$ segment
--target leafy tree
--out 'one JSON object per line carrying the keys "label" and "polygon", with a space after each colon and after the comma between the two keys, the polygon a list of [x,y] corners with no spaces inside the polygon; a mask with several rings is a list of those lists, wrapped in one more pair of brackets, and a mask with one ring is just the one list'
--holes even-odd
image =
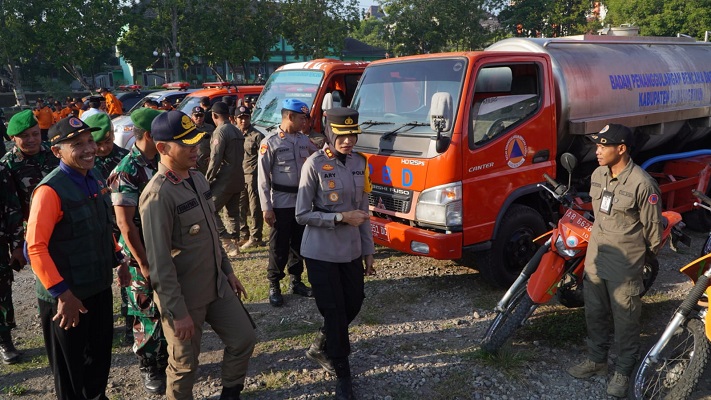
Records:
{"label": "leafy tree", "polygon": [[342,50],[347,33],[351,31],[358,25],[359,17],[358,0],[285,0],[282,4],[283,21],[282,30],[282,35],[294,48],[297,55],[309,55],[315,58],[321,58],[328,54],[338,54]]}
{"label": "leafy tree", "polygon": [[600,24],[595,21],[588,22],[587,18],[593,8],[592,0],[520,0],[505,5],[499,15],[499,19],[503,29],[517,36],[540,37],[538,36],[550,37],[583,34]]}
{"label": "leafy tree", "polygon": [[91,88],[84,78],[84,71],[97,71],[112,52],[124,21],[125,6],[123,0],[93,0],[88,2],[81,0],[42,0],[40,5],[42,10],[38,15],[34,29],[38,57],[58,67],[62,68],[85,87]]}
{"label": "leafy tree", "polygon": [[268,54],[275,44],[277,44],[281,36],[283,20],[280,4],[273,0],[253,0],[253,4],[251,34],[247,35],[247,39],[251,44],[251,46],[254,51],[254,56],[259,59],[262,64],[268,62]]}
{"label": "leafy tree", "polygon": [[384,48],[389,50],[390,46],[390,39],[386,23],[383,20],[375,18],[365,18],[360,21],[360,25],[350,34],[351,37],[360,41],[376,47]]}
{"label": "leafy tree", "polygon": [[686,1],[682,0],[609,0],[604,2],[608,8],[605,23],[614,26],[626,23],[630,23],[639,27],[641,35],[654,36],[675,36],[679,33],[686,34],[700,39],[704,38],[705,31],[711,27],[711,0]]}
{"label": "leafy tree", "polygon": [[40,10],[34,3],[20,0],[0,0],[0,43],[3,43],[0,47],[0,76],[12,83],[12,84],[18,106],[27,104],[21,82],[21,67],[31,59],[37,48],[34,29],[38,22],[37,16]]}

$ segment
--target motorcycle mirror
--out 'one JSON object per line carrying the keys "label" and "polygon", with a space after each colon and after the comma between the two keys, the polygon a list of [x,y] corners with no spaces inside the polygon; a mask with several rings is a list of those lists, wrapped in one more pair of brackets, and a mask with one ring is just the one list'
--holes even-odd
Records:
{"label": "motorcycle mirror", "polygon": [[570,174],[572,174],[572,171],[576,168],[578,160],[577,159],[573,154],[569,153],[566,152],[561,155],[561,164],[566,171]]}

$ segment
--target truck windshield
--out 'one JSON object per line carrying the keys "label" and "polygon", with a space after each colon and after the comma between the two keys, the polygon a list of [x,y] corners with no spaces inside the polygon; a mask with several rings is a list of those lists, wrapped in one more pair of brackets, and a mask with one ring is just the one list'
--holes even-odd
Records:
{"label": "truck windshield", "polygon": [[362,128],[370,132],[390,135],[399,134],[411,134],[432,135],[429,118],[432,95],[439,92],[445,92],[451,95],[453,109],[457,111],[467,60],[462,58],[446,58],[444,59],[418,60],[399,62],[369,66],[365,71],[352,102],[352,107],[359,111]]}
{"label": "truck windshield", "polygon": [[324,72],[316,70],[284,70],[278,71],[271,75],[264,88],[255,106],[252,116],[252,123],[256,125],[267,126],[272,126],[281,122],[281,109],[282,101],[287,98],[297,98],[307,104],[311,110],[318,89],[324,76]]}

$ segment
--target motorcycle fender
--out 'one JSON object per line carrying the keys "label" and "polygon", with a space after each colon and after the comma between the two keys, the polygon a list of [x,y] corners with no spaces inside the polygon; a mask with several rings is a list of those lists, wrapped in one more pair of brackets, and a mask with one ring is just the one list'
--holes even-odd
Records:
{"label": "motorcycle fender", "polygon": [[[705,328],[706,337],[710,340],[711,340],[711,312],[707,311],[704,322]],[[706,291],[707,299],[711,299],[711,287],[708,287]]]}
{"label": "motorcycle fender", "polygon": [[542,258],[538,268],[530,277],[527,287],[527,291],[532,301],[537,304],[542,304],[548,302],[556,292],[559,283],[563,276],[565,264],[565,260],[557,254],[553,252],[547,252]]}

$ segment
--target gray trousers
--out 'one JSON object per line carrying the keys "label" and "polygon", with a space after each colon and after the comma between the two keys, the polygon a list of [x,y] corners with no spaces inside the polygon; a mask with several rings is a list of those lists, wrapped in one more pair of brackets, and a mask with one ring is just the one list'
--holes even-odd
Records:
{"label": "gray trousers", "polygon": [[618,357],[615,370],[625,376],[630,376],[639,357],[640,346],[641,316],[641,304],[640,293],[643,286],[641,279],[627,282],[615,282],[602,279],[592,274],[586,274],[584,285],[585,314],[588,338],[587,342],[590,361],[599,363],[607,362],[608,354],[611,345],[610,340],[611,330],[614,326],[614,343]]}

